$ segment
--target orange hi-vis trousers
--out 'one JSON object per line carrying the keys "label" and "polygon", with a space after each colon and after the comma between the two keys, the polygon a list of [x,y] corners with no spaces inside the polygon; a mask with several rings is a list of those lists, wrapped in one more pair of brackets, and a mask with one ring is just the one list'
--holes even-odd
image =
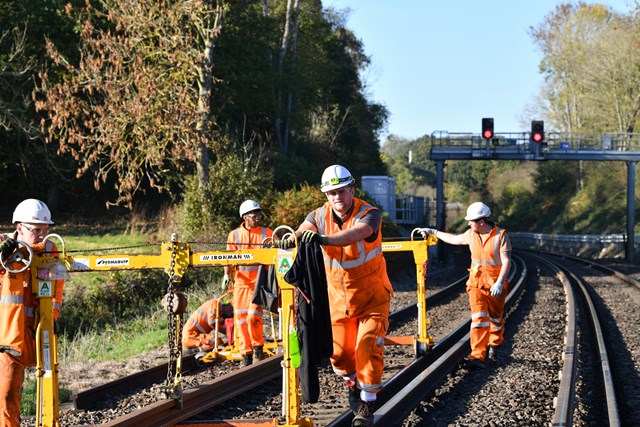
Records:
{"label": "orange hi-vis trousers", "polygon": [[382,388],[382,375],[384,367],[384,340],[388,327],[388,312],[382,313],[371,312],[371,313],[355,318],[346,317],[332,318],[333,348],[333,354],[331,360],[334,372],[343,377],[351,376],[355,371],[358,385],[362,390],[370,392],[379,392]]}
{"label": "orange hi-vis trousers", "polygon": [[494,297],[490,295],[490,289],[474,287],[467,287],[467,291],[471,309],[471,317],[470,340],[471,351],[470,360],[479,359],[484,361],[488,346],[500,346],[504,340],[504,310],[505,300],[508,293],[508,286],[505,282],[505,286],[502,294]]}
{"label": "orange hi-vis trousers", "polygon": [[0,427],[20,427],[20,404],[25,370],[26,366],[16,361],[4,351],[0,355]]}
{"label": "orange hi-vis trousers", "polygon": [[265,341],[263,334],[263,308],[251,302],[253,293],[253,289],[243,286],[234,286],[233,301],[235,319],[238,329],[238,347],[242,355],[253,354],[253,347],[264,345]]}

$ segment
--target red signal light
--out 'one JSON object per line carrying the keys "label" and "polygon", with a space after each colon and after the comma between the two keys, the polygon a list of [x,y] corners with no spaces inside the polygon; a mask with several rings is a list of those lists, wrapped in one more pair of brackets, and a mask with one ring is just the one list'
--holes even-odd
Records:
{"label": "red signal light", "polygon": [[531,140],[537,143],[542,143],[544,140],[544,121],[539,120],[535,120],[531,122]]}
{"label": "red signal light", "polygon": [[483,118],[482,121],[482,137],[485,139],[489,139],[493,138],[494,134],[494,119],[492,118]]}

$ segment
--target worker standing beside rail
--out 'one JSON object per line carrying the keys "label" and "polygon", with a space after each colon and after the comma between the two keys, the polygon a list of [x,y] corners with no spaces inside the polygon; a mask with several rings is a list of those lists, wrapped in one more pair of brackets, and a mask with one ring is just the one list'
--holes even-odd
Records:
{"label": "worker standing beside rail", "polygon": [[[333,352],[331,359],[333,370],[344,379],[349,389],[349,403],[355,415],[352,426],[372,426],[376,395],[382,388],[382,376],[384,365],[383,351],[384,339],[387,331],[392,287],[387,275],[386,264],[382,251],[381,215],[378,209],[355,197],[354,178],[344,166],[333,165],[325,169],[321,181],[321,190],[327,197],[328,202],[310,213],[295,232],[301,242],[317,241],[322,247],[326,270],[333,338]],[[275,243],[281,247],[292,245],[291,240],[283,240]]]}
{"label": "worker standing beside rail", "polygon": [[[233,305],[236,324],[238,328],[239,348],[243,358],[243,366],[251,365],[253,361],[262,360],[265,340],[263,334],[263,310],[259,305],[252,303],[252,297],[256,284],[259,265],[239,265],[236,269],[233,285]],[[272,229],[260,226],[262,219],[262,208],[255,200],[246,200],[240,205],[239,214],[244,221],[239,227],[229,233],[227,241],[227,250],[242,250],[256,248],[261,248],[264,240],[272,235]],[[230,273],[231,267],[224,266],[223,289],[224,291],[230,282]]]}
{"label": "worker standing beside rail", "polygon": [[473,369],[481,369],[485,367],[485,357],[494,362],[498,351],[504,339],[504,309],[508,288],[507,276],[511,265],[511,245],[507,232],[488,219],[492,212],[488,206],[480,202],[475,202],[468,207],[465,220],[469,221],[469,229],[464,233],[455,235],[430,228],[423,228],[419,230],[424,236],[433,235],[447,243],[455,245],[468,245],[471,252],[471,265],[466,286],[471,308],[471,324],[470,339],[471,351],[469,367]]}
{"label": "worker standing beside rail", "polygon": [[[32,297],[31,274],[30,267],[19,273],[12,273],[0,267],[0,427],[20,427],[20,404],[26,366],[36,366],[35,317],[36,305]],[[43,240],[48,233],[49,225],[53,224],[50,211],[46,204],[36,199],[25,199],[15,208],[12,221],[16,226],[16,230],[10,235],[0,235],[0,250],[4,263],[9,269],[20,270],[25,266],[22,262],[11,261],[15,252],[24,250],[17,241],[24,242],[32,248],[34,254],[57,251],[55,245],[49,241],[44,244]],[[62,305],[63,281],[52,277],[55,281],[55,295],[53,299],[53,318],[58,319]]]}

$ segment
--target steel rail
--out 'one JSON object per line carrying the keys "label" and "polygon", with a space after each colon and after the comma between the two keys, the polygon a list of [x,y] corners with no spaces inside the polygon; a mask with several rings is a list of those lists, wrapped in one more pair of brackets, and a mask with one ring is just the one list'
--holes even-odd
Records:
{"label": "steel rail", "polygon": [[[92,410],[96,405],[110,397],[122,394],[129,393],[132,389],[148,387],[162,381],[166,378],[167,367],[167,363],[164,363],[144,370],[109,382],[96,387],[73,394],[71,398],[74,403],[76,409]],[[466,275],[451,284],[427,297],[428,303],[432,306],[439,304],[464,284]],[[390,321],[412,314],[416,307],[417,303],[413,303],[399,309],[390,315]],[[182,365],[184,373],[197,368],[194,356],[188,356],[182,358]]]}
{"label": "steel rail", "polygon": [[177,408],[175,400],[165,399],[126,415],[122,416],[102,425],[107,426],[131,427],[148,426],[171,426],[200,413],[209,408],[250,390],[266,382],[276,379],[282,375],[281,363],[283,359],[282,355],[277,355],[204,383],[196,387],[185,390],[182,395],[181,407]]}
{"label": "steel rail", "polygon": [[[557,269],[562,271],[571,278],[571,286],[580,291],[588,310],[589,317],[595,338],[600,364],[600,373],[602,378],[606,407],[608,421],[608,425],[614,427],[621,426],[620,421],[616,395],[604,335],[599,319],[599,314],[593,302],[593,289],[584,280],[573,273],[565,266],[553,261],[547,261],[554,264]],[[558,399],[558,406],[554,415],[552,426],[568,426],[572,425],[573,410],[574,403],[572,398],[560,401],[562,400]],[[568,393],[573,397],[576,384],[572,384],[570,392],[563,390],[558,391],[565,394]],[[575,261],[580,261],[593,266],[594,264],[577,258],[571,257]],[[548,257],[553,256],[564,258],[567,257],[557,255],[549,254]],[[612,269],[607,268],[603,270],[613,274]],[[571,406],[562,409],[561,404],[567,404]]]}
{"label": "steel rail", "polygon": [[555,410],[552,420],[552,427],[571,426],[575,404],[575,385],[577,366],[577,357],[576,357],[578,334],[575,296],[569,279],[562,269],[557,265],[540,256],[529,254],[528,256],[535,258],[538,262],[547,266],[554,271],[564,287],[566,303],[567,303],[566,312],[565,345],[562,356],[563,363],[560,372],[560,383],[557,396],[554,399],[554,406]]}
{"label": "steel rail", "polygon": [[[281,377],[282,372],[279,368],[283,356],[278,355],[204,383],[193,389],[183,391],[181,404],[182,408],[178,409],[177,402],[171,399],[160,400],[139,410],[117,418],[103,425],[112,426],[173,425],[237,395],[260,385],[267,381]],[[164,379],[166,375],[167,363],[154,367],[81,392],[74,396],[77,409],[91,409],[97,403],[109,397],[128,392],[134,388],[150,386]],[[449,334],[440,345],[433,348],[426,357],[417,359],[418,363],[413,363],[404,369],[416,375],[429,363],[443,353],[445,343],[458,339],[458,334]],[[427,301],[432,307],[439,304],[464,285],[467,276],[463,276],[451,284],[428,296]],[[408,305],[390,314],[390,321],[410,315],[417,307],[417,302]],[[183,365],[186,370],[195,368],[195,360],[193,356],[183,357]],[[389,381],[388,391],[383,391],[383,395],[392,393],[398,381]]]}
{"label": "steel rail", "polygon": [[[381,396],[381,406],[374,412],[374,425],[387,427],[401,425],[403,419],[425,398],[436,390],[442,383],[448,374],[455,370],[469,352],[470,324],[470,318],[434,347],[431,353],[420,358],[425,360],[426,367],[417,374],[406,374],[403,370],[393,379],[402,383],[401,389],[394,392],[390,398],[383,400],[386,396]],[[516,280],[505,302],[505,315],[508,316],[508,312],[520,295],[524,288],[527,275],[527,268],[522,258],[514,256],[514,264],[516,268],[512,269],[509,282]]]}

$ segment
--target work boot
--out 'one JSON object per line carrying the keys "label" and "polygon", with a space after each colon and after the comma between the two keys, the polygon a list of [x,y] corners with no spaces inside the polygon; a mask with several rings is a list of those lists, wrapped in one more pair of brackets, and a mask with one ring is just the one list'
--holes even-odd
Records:
{"label": "work boot", "polygon": [[467,362],[466,367],[469,370],[477,370],[484,369],[485,365],[483,361],[479,359],[472,359]]}
{"label": "work boot", "polygon": [[253,359],[253,355],[251,354],[247,354],[243,355],[243,362],[242,366],[244,367],[249,366],[252,364]]}
{"label": "work boot", "polygon": [[253,347],[253,361],[256,362],[257,362],[263,359],[264,358],[263,347],[261,346],[255,346],[257,347]]}
{"label": "work boot", "polygon": [[352,386],[348,386],[348,399],[350,408],[354,414],[354,415],[357,413],[360,402],[361,402],[360,397],[360,390],[356,383]]}
{"label": "work boot", "polygon": [[487,354],[487,360],[491,363],[495,363],[497,360],[498,351],[498,347],[494,346],[489,346]]}
{"label": "work boot", "polygon": [[374,415],[375,407],[375,401],[369,402],[360,401],[356,414],[352,422],[352,427],[369,427],[373,426]]}

